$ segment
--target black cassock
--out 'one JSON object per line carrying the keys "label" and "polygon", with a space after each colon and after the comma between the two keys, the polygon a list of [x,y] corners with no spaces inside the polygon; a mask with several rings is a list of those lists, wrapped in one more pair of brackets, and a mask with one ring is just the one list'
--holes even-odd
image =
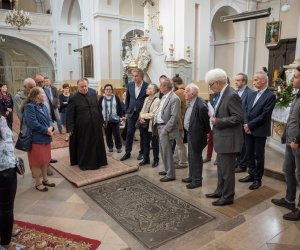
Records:
{"label": "black cassock", "polygon": [[81,170],[92,170],[97,169],[107,164],[106,152],[105,147],[102,130],[102,124],[103,122],[102,115],[99,110],[97,99],[96,95],[88,93],[84,94],[77,92],[70,100],[67,107],[66,123],[67,129],[71,134],[69,143],[70,159],[71,165],[79,165]]}

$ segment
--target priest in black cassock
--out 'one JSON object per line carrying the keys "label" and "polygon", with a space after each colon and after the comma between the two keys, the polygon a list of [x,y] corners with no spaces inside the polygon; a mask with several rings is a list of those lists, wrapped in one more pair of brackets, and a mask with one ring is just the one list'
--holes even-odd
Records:
{"label": "priest in black cassock", "polygon": [[106,151],[103,137],[102,128],[103,120],[102,115],[99,109],[96,95],[92,94],[88,92],[88,82],[84,79],[80,79],[77,83],[78,92],[70,99],[67,109],[66,122],[67,131],[70,133],[69,147],[70,153],[70,159],[71,165],[79,165],[81,170],[92,170],[100,168],[102,166],[107,165]]}

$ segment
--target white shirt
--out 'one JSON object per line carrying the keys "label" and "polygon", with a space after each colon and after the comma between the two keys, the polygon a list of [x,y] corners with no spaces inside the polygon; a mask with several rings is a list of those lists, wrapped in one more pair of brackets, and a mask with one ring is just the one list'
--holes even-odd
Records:
{"label": "white shirt", "polygon": [[224,88],[221,90],[219,99],[218,100],[215,106],[214,111],[216,111],[218,107],[219,103],[222,98],[222,96],[225,90],[228,86],[228,84],[226,84]]}
{"label": "white shirt", "polygon": [[243,88],[240,89],[239,88],[237,92],[240,97],[242,96],[244,91],[246,87],[246,84]]}
{"label": "white shirt", "polygon": [[258,89],[257,94],[253,103],[253,104],[252,108],[254,106],[261,96],[265,91],[268,87],[265,88],[261,90],[259,90]]}
{"label": "white shirt", "polygon": [[156,116],[156,123],[160,124],[161,123],[165,123],[164,119],[163,121],[161,114],[162,116],[162,107],[163,107],[165,102],[172,91],[169,91],[167,94],[163,95],[162,99],[161,97],[160,105],[157,111]]}
{"label": "white shirt", "polygon": [[142,83],[138,86],[135,82],[135,98],[138,98],[140,92],[143,84],[143,80]]}

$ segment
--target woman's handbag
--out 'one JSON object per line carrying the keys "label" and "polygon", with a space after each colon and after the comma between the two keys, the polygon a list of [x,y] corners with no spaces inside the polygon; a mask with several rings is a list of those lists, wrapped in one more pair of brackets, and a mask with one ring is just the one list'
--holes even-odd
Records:
{"label": "woman's handbag", "polygon": [[20,134],[19,132],[18,138],[16,143],[15,148],[20,150],[23,151],[27,152],[31,151],[32,147],[32,141],[31,132],[30,128],[26,125],[22,117],[21,125]]}
{"label": "woman's handbag", "polygon": [[16,172],[24,177],[25,171],[25,167],[23,159],[20,157],[16,157],[16,162],[15,166]]}

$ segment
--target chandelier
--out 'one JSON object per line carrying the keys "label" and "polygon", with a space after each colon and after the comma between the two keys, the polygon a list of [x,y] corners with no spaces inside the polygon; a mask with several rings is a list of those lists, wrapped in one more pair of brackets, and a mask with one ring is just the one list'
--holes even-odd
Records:
{"label": "chandelier", "polygon": [[15,8],[12,10],[8,11],[8,13],[5,20],[6,24],[10,24],[13,27],[17,27],[17,28],[20,32],[20,28],[25,26],[28,25],[30,26],[31,24],[31,18],[29,17],[29,13],[18,9],[18,0],[15,0]]}

